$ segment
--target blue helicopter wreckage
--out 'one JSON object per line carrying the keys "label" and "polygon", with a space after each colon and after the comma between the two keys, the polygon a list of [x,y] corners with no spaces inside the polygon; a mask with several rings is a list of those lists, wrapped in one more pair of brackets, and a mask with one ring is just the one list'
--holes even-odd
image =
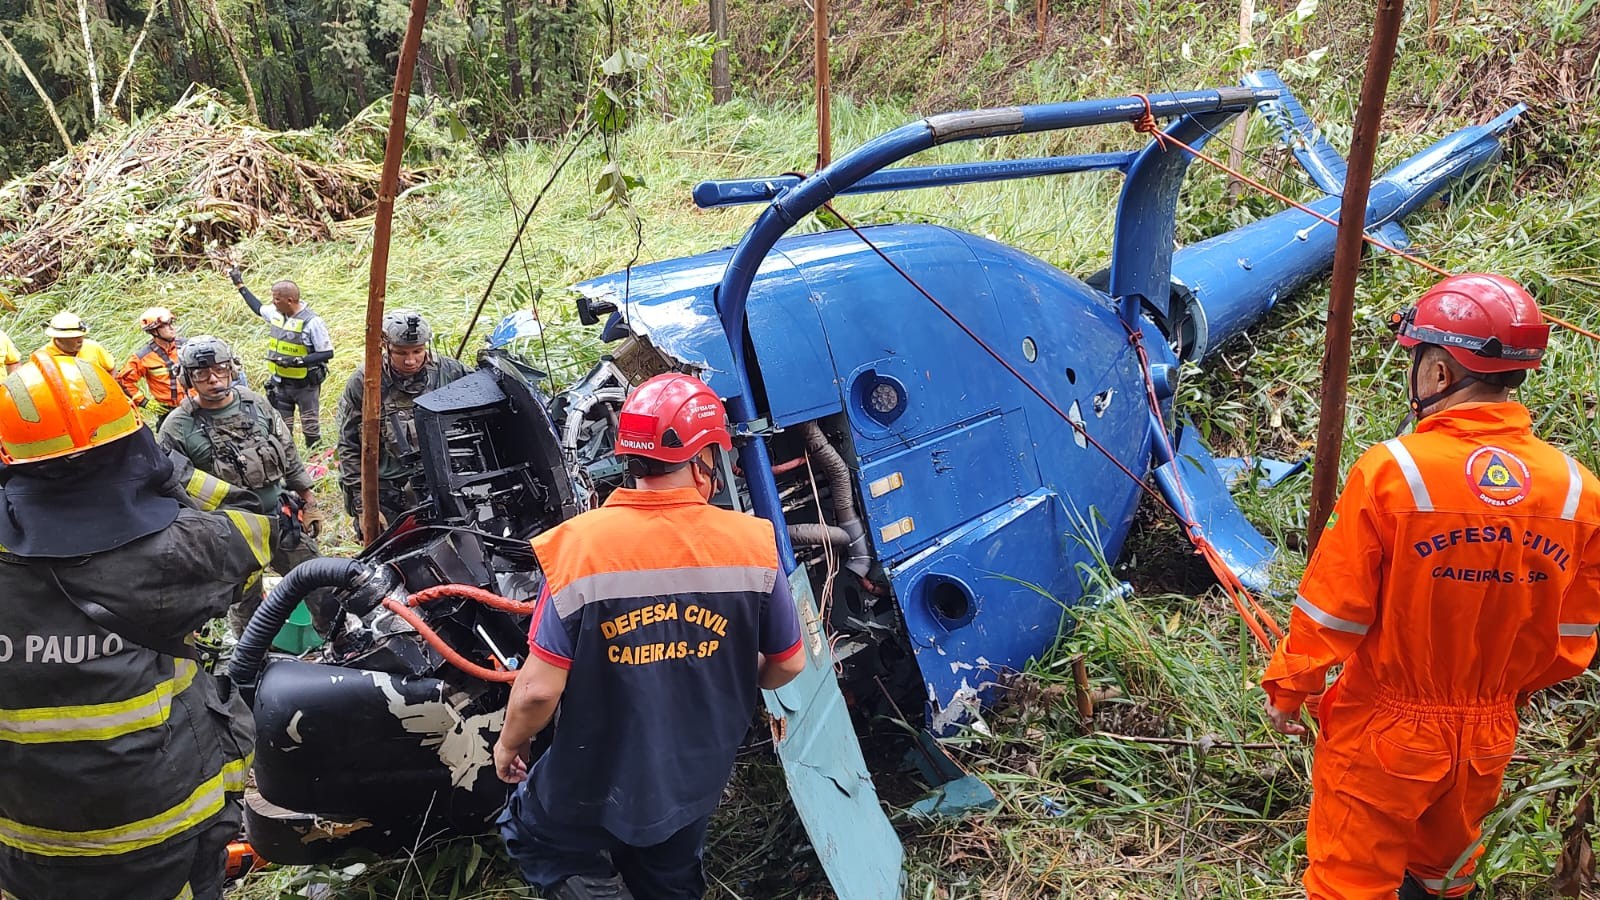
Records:
{"label": "blue helicopter wreckage", "polygon": [[[939,144],[1132,121],[1146,111],[1170,121],[1163,132],[1198,148],[1232,117],[1253,108],[1266,116],[1325,196],[1309,207],[1336,216],[1345,165],[1274,72],[1257,72],[1231,88],[939,114],[880,135],[812,175],[705,182],[693,189],[698,205],[767,204],[736,247],[632,268],[577,285],[579,315],[615,346],[580,382],[550,397],[510,346],[538,324],[526,315],[501,322],[473,374],[418,400],[418,435],[431,501],[389,528],[355,560],[325,560],[299,568],[275,588],[237,647],[229,671],[252,701],[260,736],[245,824],[256,853],[293,865],[333,861],[359,850],[389,852],[433,835],[487,832],[509,789],[495,777],[491,752],[541,579],[526,539],[594,505],[623,479],[611,450],[617,411],[633,383],[668,369],[698,373],[725,399],[739,438],[717,502],[772,519],[806,632],[807,672],[764,699],[792,797],[835,892],[848,900],[899,896],[902,847],[879,804],[855,727],[880,715],[920,719],[925,774],[981,801],[984,789],[938,756],[935,740],[992,698],[997,680],[1048,651],[1071,621],[1064,607],[1093,600],[1078,573],[1119,554],[1148,475],[1247,586],[1263,589],[1276,549],[1242,517],[1200,436],[1172,412],[1180,364],[1203,359],[1331,264],[1336,228],[1294,208],[1174,252],[1176,203],[1191,156],[1153,140],[1136,151],[919,167],[890,166]],[[1084,172],[1122,172],[1109,269],[1082,280],[1005,244],[937,225],[887,225],[784,236],[835,196]],[[1399,221],[1494,160],[1521,104],[1486,124],[1463,129],[1401,163],[1372,184],[1366,226],[1393,246],[1406,243]],[[310,596],[336,624],[313,659],[267,652],[294,605]],[[482,588],[508,601],[486,604]]]}

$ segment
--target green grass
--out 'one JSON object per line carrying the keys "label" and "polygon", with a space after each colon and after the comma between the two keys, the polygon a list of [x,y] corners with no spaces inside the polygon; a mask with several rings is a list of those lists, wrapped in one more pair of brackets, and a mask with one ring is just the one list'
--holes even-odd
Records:
{"label": "green grass", "polygon": [[[990,715],[991,734],[967,733],[952,750],[1001,797],[1000,809],[971,821],[931,826],[894,815],[906,845],[910,898],[1165,897],[1284,898],[1298,896],[1310,754],[1304,746],[1268,735],[1254,681],[1265,661],[1222,596],[1210,589],[1171,525],[1146,511],[1125,553],[1102,577],[1134,581],[1137,597],[1083,612],[1078,630],[1021,680],[1011,702]],[[1451,270],[1489,269],[1528,281],[1551,311],[1592,328],[1600,324],[1600,175],[1591,164],[1600,136],[1584,109],[1517,82],[1538,68],[1505,62],[1513,52],[1547,63],[1566,51],[1540,36],[1555,30],[1579,50],[1595,23],[1568,0],[1473,4],[1439,29],[1431,52],[1414,11],[1394,78],[1380,170],[1455,128],[1527,98],[1540,108],[1515,134],[1505,164],[1445,206],[1414,216],[1406,223],[1419,252]],[[772,98],[709,108],[693,96],[675,96],[668,121],[643,109],[617,145],[625,169],[646,183],[634,193],[642,232],[615,214],[591,220],[602,157],[597,143],[581,148],[536,215],[525,246],[502,278],[477,333],[535,296],[549,331],[548,354],[558,382],[577,376],[600,348],[574,317],[565,286],[627,265],[641,235],[640,262],[731,245],[757,213],[752,207],[699,212],[687,196],[695,180],[806,169],[814,151],[812,108],[791,99],[801,88],[761,86]],[[1112,35],[1096,34],[1097,4],[1055,4],[1077,42],[1016,64],[993,39],[982,50],[990,81],[939,85],[930,94],[1016,102],[1186,88],[1233,79],[1240,58],[1226,2],[1113,3]],[[464,147],[433,184],[402,199],[396,219],[388,303],[424,308],[453,348],[519,216],[566,148],[554,144],[483,159]],[[1290,459],[1308,451],[1316,431],[1326,283],[1283,301],[1260,326],[1184,376],[1180,399],[1220,452],[1259,451]],[[858,222],[935,221],[1018,245],[1078,275],[1103,267],[1118,179],[1087,176],[841,199],[839,209]],[[1545,897],[1576,794],[1561,779],[1594,785],[1592,751],[1568,751],[1567,735],[1600,707],[1600,686],[1592,674],[1539,700],[1524,714],[1524,739],[1483,865],[1487,897]],[[139,343],[132,319],[148,304],[173,306],[189,334],[213,330],[259,361],[265,337],[220,273],[141,275],[105,272],[63,282],[0,323],[25,346],[55,309],[75,308],[119,354]],[[783,796],[780,776],[756,753],[743,764],[714,826],[708,865],[713,897],[830,896]],[[1380,256],[1360,276],[1344,464],[1392,432],[1404,408],[1403,372],[1382,320],[1433,280],[1408,263]],[[268,871],[249,878],[241,897],[278,897],[329,880],[340,897],[514,897],[516,881],[492,842],[467,842],[356,872]],[[1322,67],[1291,81],[1339,146],[1347,142],[1365,37],[1357,4],[1325,6],[1297,24],[1271,5],[1253,60],[1265,65]],[[342,241],[295,248],[248,240],[237,253],[258,293],[276,278],[293,277],[329,323],[339,348],[328,398],[358,359],[369,247],[365,232],[353,228]],[[1542,433],[1597,469],[1595,439],[1597,345],[1558,331],[1549,365],[1522,392]],[[1185,193],[1179,239],[1190,243],[1277,209],[1261,197],[1228,204],[1222,176],[1196,169]],[[918,162],[1133,147],[1136,139],[1126,127],[937,149]],[[857,81],[857,99],[838,98],[834,111],[836,154],[912,118],[922,99],[875,101]],[[1297,546],[1304,530],[1309,478],[1301,475],[1274,490],[1239,495],[1248,517],[1281,544]],[[1082,652],[1097,688],[1115,688],[1088,733],[1074,711],[1068,659]],[[1303,193],[1285,160],[1258,121],[1251,124],[1251,171]],[[905,58],[860,62],[858,70],[904,85],[917,81]],[[990,3],[993,19],[1018,30],[1003,40],[1029,41],[1027,24]],[[915,43],[934,72],[957,50]],[[675,59],[671,33],[649,49],[662,60]],[[1105,732],[1190,742],[1159,745],[1106,736]],[[1292,580],[1302,560],[1288,552],[1283,577]],[[775,54],[789,30],[772,27]]]}

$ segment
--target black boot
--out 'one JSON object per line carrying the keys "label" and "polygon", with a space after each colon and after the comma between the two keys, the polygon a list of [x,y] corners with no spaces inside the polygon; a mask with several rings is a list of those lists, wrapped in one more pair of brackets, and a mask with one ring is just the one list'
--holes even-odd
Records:
{"label": "black boot", "polygon": [[550,894],[551,900],[634,900],[633,896],[624,883],[620,876],[601,878],[586,876],[571,876],[562,881]]}

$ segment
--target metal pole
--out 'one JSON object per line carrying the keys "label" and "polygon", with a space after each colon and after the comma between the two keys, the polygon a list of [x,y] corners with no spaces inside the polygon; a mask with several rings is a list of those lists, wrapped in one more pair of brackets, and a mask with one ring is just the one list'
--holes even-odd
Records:
{"label": "metal pole", "polygon": [[391,113],[375,217],[366,314],[361,449],[361,530],[366,542],[371,543],[379,534],[378,469],[381,417],[381,339],[393,211],[399,180],[411,86],[429,0],[411,0],[409,21],[400,52],[394,84]]}
{"label": "metal pole", "polygon": [[831,163],[831,95],[829,53],[829,0],[815,0],[814,34],[816,95],[818,132],[818,149],[816,169],[820,170]]}
{"label": "metal pole", "polygon": [[710,25],[716,44],[712,59],[712,87],[714,104],[724,104],[732,99],[727,43],[728,31],[727,0],[709,0],[709,11]]}
{"label": "metal pole", "polygon": [[1321,407],[1307,538],[1313,551],[1336,500],[1346,408],[1355,286],[1359,272],[1365,227],[1365,215],[1385,97],[1403,16],[1403,0],[1379,0],[1354,129],[1335,247],[1323,363]]}

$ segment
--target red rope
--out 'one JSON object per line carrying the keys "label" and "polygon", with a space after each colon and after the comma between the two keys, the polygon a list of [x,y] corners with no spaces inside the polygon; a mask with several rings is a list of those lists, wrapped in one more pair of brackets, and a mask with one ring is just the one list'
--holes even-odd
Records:
{"label": "red rope", "polygon": [[[864,234],[861,230],[828,203],[823,207],[837,217],[849,230],[993,359],[1141,489],[1151,496],[1183,524],[1186,537],[1206,562],[1232,600],[1248,628],[1266,650],[1270,651],[1273,645],[1267,631],[1281,638],[1282,632],[1276,622],[1253,598],[1213,545],[1204,537],[1192,516],[1173,507],[1159,491],[1149,485],[1141,475],[1135,473],[1062,409]],[[1130,330],[1130,340],[1139,355],[1148,398],[1160,424],[1160,408],[1155,396],[1151,369],[1147,355],[1136,333]],[[1179,461],[1168,445],[1168,455],[1173,460],[1175,484]],[[1165,441],[1165,426],[1161,423],[1161,432]],[[1179,483],[1179,495],[1187,500]]]}
{"label": "red rope", "polygon": [[[1272,197],[1327,224],[1337,227],[1338,221],[1307,206],[1191,146],[1161,129],[1155,117],[1148,97],[1142,94],[1135,94],[1144,104],[1145,110],[1132,121],[1136,131],[1149,135],[1162,147],[1175,146],[1185,151],[1195,158]],[[1374,236],[1363,231],[1363,240],[1371,245],[1417,265],[1438,276],[1447,277],[1454,273],[1414,255],[1401,250]],[[1600,341],[1600,335],[1541,310],[1541,314],[1546,321],[1596,341]]]}

